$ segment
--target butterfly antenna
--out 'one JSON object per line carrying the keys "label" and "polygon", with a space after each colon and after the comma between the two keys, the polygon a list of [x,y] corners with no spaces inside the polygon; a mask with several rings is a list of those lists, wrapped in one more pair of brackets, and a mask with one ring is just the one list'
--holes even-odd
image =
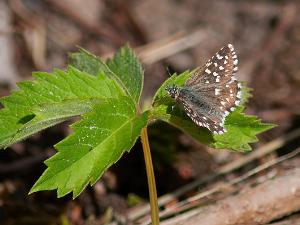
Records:
{"label": "butterfly antenna", "polygon": [[170,70],[168,66],[167,65],[166,69],[169,77],[173,76],[172,75]]}

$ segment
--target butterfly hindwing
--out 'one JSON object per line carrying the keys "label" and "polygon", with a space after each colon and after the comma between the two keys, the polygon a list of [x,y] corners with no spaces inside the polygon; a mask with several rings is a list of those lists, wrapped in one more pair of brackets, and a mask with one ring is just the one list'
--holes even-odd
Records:
{"label": "butterfly hindwing", "polygon": [[198,125],[198,126],[205,127],[215,134],[220,134],[226,132],[226,129],[222,128],[224,127],[220,125],[220,122],[216,122],[211,119],[211,117],[205,116],[205,114],[196,109],[191,105],[186,102],[182,101],[183,107],[186,113],[191,119],[194,123]]}

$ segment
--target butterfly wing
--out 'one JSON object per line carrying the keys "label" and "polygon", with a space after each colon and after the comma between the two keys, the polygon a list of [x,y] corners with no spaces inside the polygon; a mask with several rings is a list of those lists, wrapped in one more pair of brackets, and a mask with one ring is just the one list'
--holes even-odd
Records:
{"label": "butterfly wing", "polygon": [[238,69],[237,65],[238,61],[234,48],[230,43],[216,53],[211,59],[206,62],[205,66],[196,70],[186,82],[184,88],[187,89],[183,95],[188,95],[185,93],[190,93],[190,97],[186,98],[184,97],[180,99],[183,103],[186,112],[197,125],[206,127],[211,131],[215,133],[222,133],[226,131],[224,128],[224,121],[229,112],[234,110],[236,106],[240,104],[241,94],[241,84],[236,80],[235,75]]}
{"label": "butterfly wing", "polygon": [[220,124],[221,123],[216,122],[209,117],[204,113],[199,110],[195,109],[195,107],[187,102],[183,101],[182,103],[185,111],[187,115],[191,118],[193,122],[197,124],[198,126],[205,127],[215,134],[220,134],[226,131],[225,130]]}

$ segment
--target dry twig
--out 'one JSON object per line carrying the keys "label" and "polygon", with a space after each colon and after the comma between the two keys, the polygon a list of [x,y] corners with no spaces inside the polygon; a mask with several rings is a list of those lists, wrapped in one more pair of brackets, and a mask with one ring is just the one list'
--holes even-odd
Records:
{"label": "dry twig", "polygon": [[195,225],[193,224],[202,225],[236,225],[249,224],[254,225],[265,224],[273,220],[299,210],[300,208],[300,169],[294,169],[292,172],[286,175],[278,177],[239,194],[235,196],[231,196],[212,205],[205,207],[192,210],[195,215],[187,219],[183,219],[179,216],[163,223],[165,225],[178,224]]}
{"label": "dry twig", "polygon": [[[160,207],[170,202],[175,200],[187,192],[192,190],[219,177],[242,167],[251,162],[272,152],[300,136],[300,129],[297,129],[284,136],[278,138],[257,149],[249,154],[242,157],[238,160],[232,162],[224,166],[217,170],[215,174],[209,175],[201,179],[192,182],[169,194],[160,197],[158,201]],[[144,206],[131,209],[128,215],[129,220],[132,221],[137,219],[148,213],[150,209],[148,205],[144,205]]]}
{"label": "dry twig", "polygon": [[[259,173],[269,168],[286,160],[290,159],[294,157],[300,153],[300,147],[292,152],[286,155],[284,155],[280,157],[269,161],[257,167],[243,175],[232,180],[227,183],[215,186],[215,187],[206,191],[200,193],[169,207],[165,210],[161,212],[160,213],[160,217],[169,217],[173,215],[178,214],[182,212],[195,207],[196,206],[206,204],[206,201],[203,201],[203,199],[210,199],[212,194],[218,193],[223,191],[224,190],[229,190],[231,191],[226,194],[234,193],[233,192],[237,190],[233,186],[238,184]],[[148,219],[147,221],[143,223],[144,225],[150,223]]]}

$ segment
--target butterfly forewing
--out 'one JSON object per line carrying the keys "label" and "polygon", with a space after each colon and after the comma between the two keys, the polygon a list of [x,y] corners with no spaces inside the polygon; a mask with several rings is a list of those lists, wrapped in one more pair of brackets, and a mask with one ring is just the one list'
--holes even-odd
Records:
{"label": "butterfly forewing", "polygon": [[240,83],[236,80],[235,75],[238,69],[237,65],[238,61],[233,45],[229,44],[220,50],[209,60],[208,60],[204,66],[194,71],[190,78],[186,81],[185,86],[180,88],[176,100],[181,103],[182,103],[187,114],[197,125],[206,127],[211,131],[220,134],[225,133],[224,124],[225,119],[229,112],[234,110],[237,105],[239,105],[241,96],[241,88]]}

